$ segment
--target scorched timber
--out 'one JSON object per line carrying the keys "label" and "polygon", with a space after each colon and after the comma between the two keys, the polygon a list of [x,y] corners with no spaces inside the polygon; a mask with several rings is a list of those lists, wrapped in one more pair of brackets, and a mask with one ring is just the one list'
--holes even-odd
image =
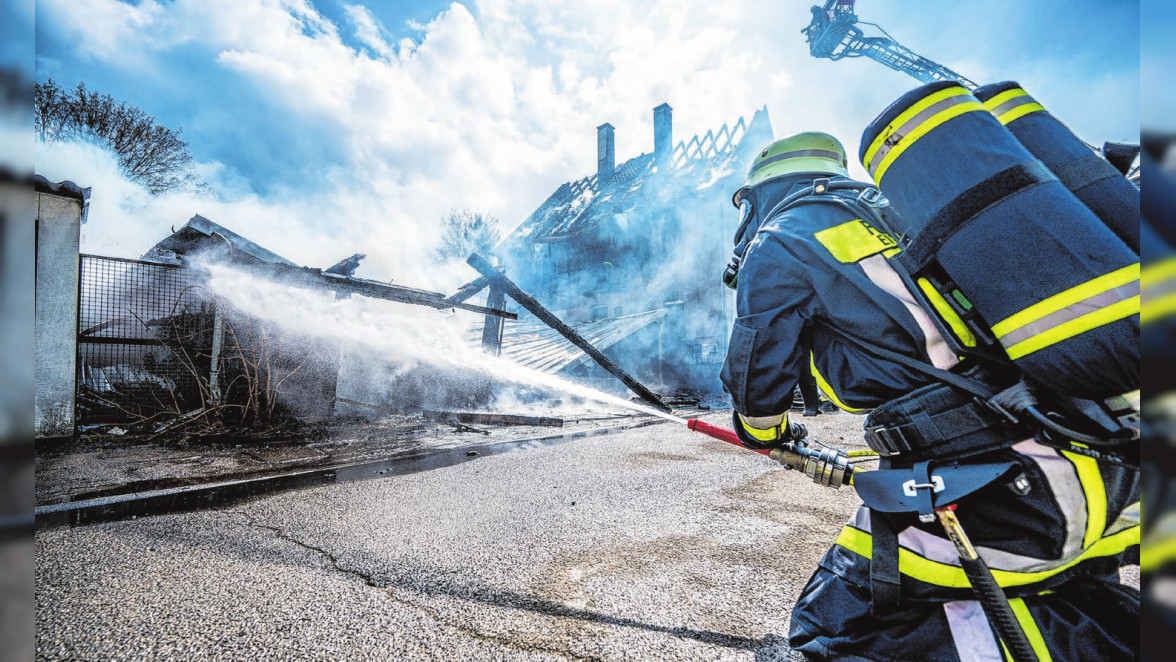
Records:
{"label": "scorched timber", "polygon": [[529,416],[505,414],[466,412],[449,412],[425,410],[421,415],[427,420],[444,422],[455,421],[460,423],[494,425],[515,425],[549,427],[563,427],[564,421],[559,418]]}
{"label": "scorched timber", "polygon": [[453,308],[510,319],[517,319],[517,314],[497,309],[447,300],[443,294],[397,285],[327,273],[307,267],[296,267],[275,263],[256,266],[252,272],[276,281],[304,287],[333,290],[340,293],[348,293],[414,305],[421,305],[443,310]]}
{"label": "scorched timber", "polygon": [[616,377],[643,400],[664,412],[673,411],[658,396],[631,376],[589,342],[580,334],[549,311],[531,296],[519,288],[516,284],[494,268],[491,264],[475,252],[468,257],[467,263],[501,289],[509,296],[543,322],[557,331],[589,356],[603,368]]}

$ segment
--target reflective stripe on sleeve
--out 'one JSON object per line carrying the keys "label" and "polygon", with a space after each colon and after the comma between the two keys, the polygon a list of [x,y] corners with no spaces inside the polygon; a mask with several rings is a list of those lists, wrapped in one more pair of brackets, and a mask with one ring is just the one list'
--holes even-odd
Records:
{"label": "reflective stripe on sleeve", "polygon": [[1022,88],[1014,88],[1001,93],[984,102],[983,106],[993,114],[1002,125],[1006,125],[1030,113],[1045,110],[1043,106],[1030,96]]}
{"label": "reflective stripe on sleeve", "polygon": [[741,413],[739,419],[744,431],[758,441],[765,442],[773,442],[779,439],[781,427],[787,420],[786,414],[780,416],[780,421],[771,427],[763,428],[753,427]]}
{"label": "reflective stripe on sleeve", "polygon": [[985,111],[984,106],[979,102],[963,87],[952,87],[936,92],[917,102],[890,122],[878,135],[867,150],[863,162],[867,170],[876,183],[880,183],[886,171],[898,156],[930,131],[953,118],[969,112]]}
{"label": "reflective stripe on sleeve", "polygon": [[1016,359],[1093,329],[1139,313],[1140,265],[1135,263],[1066,290],[1036,303],[993,325],[992,329],[1011,359]]}

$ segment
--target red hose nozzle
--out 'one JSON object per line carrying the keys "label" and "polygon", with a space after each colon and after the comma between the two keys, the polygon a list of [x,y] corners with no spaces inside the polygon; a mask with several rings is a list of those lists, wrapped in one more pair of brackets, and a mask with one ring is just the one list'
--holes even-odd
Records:
{"label": "red hose nozzle", "polygon": [[[746,448],[739,438],[735,431],[708,424],[696,419],[691,419],[687,421],[687,426],[690,430],[704,434],[713,438],[721,440],[731,444]],[[765,449],[761,449],[748,449],[764,455],[769,455],[771,450]]]}

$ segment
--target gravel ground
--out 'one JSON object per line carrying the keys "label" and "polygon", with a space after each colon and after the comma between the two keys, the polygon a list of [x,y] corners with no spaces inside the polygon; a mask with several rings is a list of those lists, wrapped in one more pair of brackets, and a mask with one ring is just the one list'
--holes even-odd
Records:
{"label": "gravel ground", "polygon": [[[39,532],[36,536],[37,659],[406,659],[799,660],[786,646],[789,610],[816,563],[859,501],[853,491],[821,488],[759,456],[666,424],[544,448],[519,450],[429,472],[291,492],[246,502],[228,509]],[[803,419],[817,439],[859,448],[861,418],[843,414]],[[705,420],[726,425],[730,415],[715,413]]]}

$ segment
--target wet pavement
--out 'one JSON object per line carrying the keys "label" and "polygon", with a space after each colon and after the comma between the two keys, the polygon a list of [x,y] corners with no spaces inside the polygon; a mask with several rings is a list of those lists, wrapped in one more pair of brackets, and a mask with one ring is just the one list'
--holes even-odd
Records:
{"label": "wet pavement", "polygon": [[36,527],[40,529],[57,526],[87,524],[149,515],[226,507],[248,498],[287,490],[422,472],[472,461],[478,458],[523,449],[530,449],[664,423],[663,419],[652,417],[627,417],[608,426],[593,424],[538,437],[521,437],[517,434],[505,434],[507,438],[481,443],[458,442],[425,438],[405,444],[394,444],[377,452],[328,455],[316,462],[306,462],[304,466],[282,471],[282,462],[274,462],[268,469],[243,476],[231,473],[222,477],[205,475],[168,481],[154,481],[166,486],[143,490],[143,480],[115,485],[99,494],[74,495],[72,500],[38,506],[34,510]]}
{"label": "wet pavement", "polygon": [[579,433],[592,433],[654,418],[646,415],[587,413],[569,416],[561,427],[542,427],[518,425],[454,426],[413,416],[396,416],[377,421],[331,426],[320,439],[208,444],[141,440],[131,436],[94,433],[44,449],[39,447],[36,459],[36,506],[41,507],[134,494],[283,475],[333,467],[359,466],[373,463],[409,461],[440,454],[473,445],[488,446],[575,437]]}
{"label": "wet pavement", "polygon": [[[789,659],[785,639],[789,605],[858,499],[852,492],[821,489],[761,457],[667,424],[551,446],[521,449],[423,473],[300,490],[243,502],[229,508],[37,532],[37,645],[39,659],[104,659],[126,657],[309,659]],[[813,419],[851,430],[861,422],[844,415]],[[713,414],[706,419],[722,425],[730,414]]]}
{"label": "wet pavement", "polygon": [[[285,492],[211,510],[36,532],[36,643],[38,659],[181,659],[744,660],[800,660],[786,645],[789,611],[814,566],[859,501],[852,490],[821,488],[762,457],[666,423],[562,444],[515,450],[429,471]],[[804,420],[816,439],[854,449],[862,419],[841,414]],[[729,412],[704,416],[709,423],[729,424]]]}

